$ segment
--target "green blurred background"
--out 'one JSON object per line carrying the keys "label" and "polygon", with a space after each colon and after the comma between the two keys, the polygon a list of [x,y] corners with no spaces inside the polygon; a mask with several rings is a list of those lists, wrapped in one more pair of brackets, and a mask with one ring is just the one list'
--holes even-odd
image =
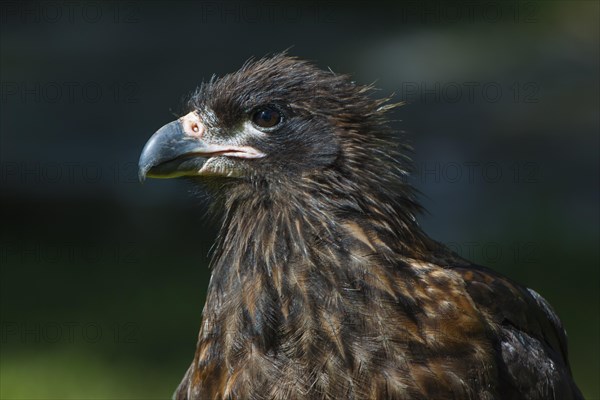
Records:
{"label": "green blurred background", "polygon": [[334,2],[293,3],[289,2],[1,2],[0,54],[1,94],[1,230],[0,398],[6,399],[169,399],[192,359],[208,277],[208,253],[217,228],[204,217],[204,207],[185,181],[150,181],[140,186],[136,176],[136,161],[147,138],[180,110],[182,97],[212,75],[235,71],[248,57],[286,50],[336,71],[350,73],[362,84],[376,81],[382,96],[392,93],[408,103],[394,114],[396,128],[407,132],[416,150],[413,183],[423,194],[422,200],[429,212],[420,219],[427,232],[464,256],[506,274],[545,295],[561,317],[569,334],[571,360],[576,380],[588,399],[599,398],[599,254],[598,250],[599,8],[597,1],[493,1],[368,3]]}

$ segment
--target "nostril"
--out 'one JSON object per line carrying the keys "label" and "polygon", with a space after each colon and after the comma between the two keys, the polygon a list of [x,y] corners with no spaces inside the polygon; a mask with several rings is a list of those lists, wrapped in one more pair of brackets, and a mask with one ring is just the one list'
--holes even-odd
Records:
{"label": "nostril", "polygon": [[193,122],[188,125],[188,129],[186,130],[191,134],[200,135],[202,132],[202,130],[198,123]]}
{"label": "nostril", "polygon": [[181,122],[185,133],[190,136],[194,136],[200,138],[204,134],[205,128],[203,124],[199,119],[199,116],[192,112],[188,114],[181,118]]}

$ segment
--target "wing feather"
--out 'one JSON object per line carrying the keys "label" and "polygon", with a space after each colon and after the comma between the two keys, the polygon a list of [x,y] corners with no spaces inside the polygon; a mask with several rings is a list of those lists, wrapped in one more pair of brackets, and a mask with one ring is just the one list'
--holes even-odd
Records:
{"label": "wing feather", "polygon": [[497,360],[500,374],[499,378],[506,383],[498,385],[512,398],[543,400],[549,399],[564,400],[582,400],[583,397],[574,382],[568,360],[566,332],[559,318],[545,299],[532,289],[526,288],[507,278],[487,268],[475,265],[462,266],[451,268],[463,276],[468,293],[480,310],[491,322],[497,348]]}

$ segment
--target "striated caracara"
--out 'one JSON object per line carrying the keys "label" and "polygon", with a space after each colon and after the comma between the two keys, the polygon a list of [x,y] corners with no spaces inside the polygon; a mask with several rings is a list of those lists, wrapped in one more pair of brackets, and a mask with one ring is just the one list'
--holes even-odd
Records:
{"label": "striated caracara", "polygon": [[321,70],[309,63],[283,54],[247,63],[238,71],[202,85],[191,97],[188,114],[158,130],[147,143],[139,161],[140,177],[167,178],[185,176],[205,185],[223,218],[211,265],[212,271],[194,359],[173,398],[178,399],[424,399],[498,399],[558,400],[582,399],[569,368],[565,330],[549,304],[538,294],[484,267],[472,264],[428,237],[414,219],[421,209],[405,177],[410,165],[385,116],[394,105],[370,97],[371,87],[354,84],[348,77]]}

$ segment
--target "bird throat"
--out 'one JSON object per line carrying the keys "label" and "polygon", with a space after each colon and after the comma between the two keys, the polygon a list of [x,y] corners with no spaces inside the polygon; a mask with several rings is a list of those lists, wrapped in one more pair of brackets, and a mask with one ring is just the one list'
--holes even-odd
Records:
{"label": "bird throat", "polygon": [[[397,228],[389,225],[390,217],[378,219],[364,214],[339,214],[317,202],[305,203],[288,199],[279,203],[271,198],[229,199],[212,263],[212,271],[195,358],[185,379],[202,383],[188,386],[215,396],[241,395],[236,388],[255,388],[260,392],[260,383],[275,385],[278,379],[290,379],[290,390],[303,392],[311,383],[302,381],[327,363],[337,363],[335,368],[351,368],[356,356],[344,343],[344,335],[363,335],[369,328],[369,319],[378,323],[383,331],[385,311],[372,320],[372,311],[381,308],[381,302],[392,299],[406,306],[406,315],[410,315],[410,301],[399,299],[394,287],[390,261],[400,249]],[[408,317],[404,321],[408,337],[415,322]],[[378,286],[380,295],[374,296],[368,285]],[[357,321],[357,327],[347,326],[345,319]],[[280,377],[273,376],[273,371],[279,371]]]}

